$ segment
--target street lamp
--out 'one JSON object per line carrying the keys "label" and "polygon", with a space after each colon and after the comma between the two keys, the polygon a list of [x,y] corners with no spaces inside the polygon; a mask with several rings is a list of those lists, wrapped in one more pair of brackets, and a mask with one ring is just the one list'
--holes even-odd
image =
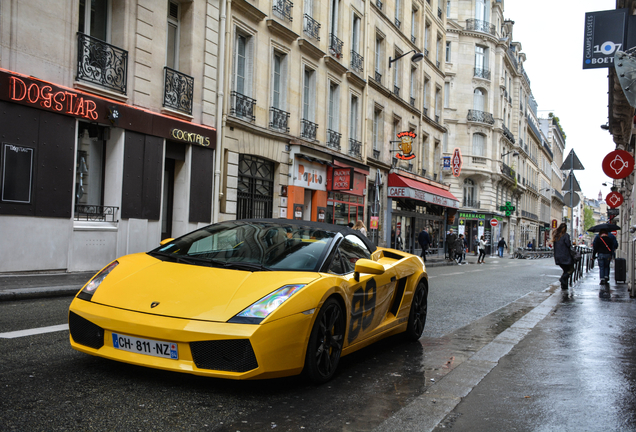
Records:
{"label": "street lamp", "polygon": [[389,69],[391,68],[391,64],[396,61],[400,59],[410,53],[412,52],[416,53],[411,57],[411,62],[416,62],[420,61],[424,58],[424,54],[413,49],[399,56],[394,59],[393,60],[390,56],[389,59]]}
{"label": "street lamp", "polygon": [[506,156],[511,153],[513,157],[519,156],[519,152],[514,150],[511,150],[501,155],[501,159],[502,158]]}

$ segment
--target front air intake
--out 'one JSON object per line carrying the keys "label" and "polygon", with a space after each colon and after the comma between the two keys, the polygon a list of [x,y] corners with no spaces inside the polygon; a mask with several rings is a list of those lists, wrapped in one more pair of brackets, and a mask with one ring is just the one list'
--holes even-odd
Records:
{"label": "front air intake", "polygon": [[239,339],[237,340],[227,340],[205,341],[191,342],[190,345],[193,359],[197,367],[201,369],[205,369],[234,372],[246,372],[257,368],[258,364],[253,349],[248,339]]}
{"label": "front air intake", "polygon": [[71,337],[76,343],[96,349],[101,348],[104,344],[104,330],[95,324],[72,312],[69,312],[69,326]]}

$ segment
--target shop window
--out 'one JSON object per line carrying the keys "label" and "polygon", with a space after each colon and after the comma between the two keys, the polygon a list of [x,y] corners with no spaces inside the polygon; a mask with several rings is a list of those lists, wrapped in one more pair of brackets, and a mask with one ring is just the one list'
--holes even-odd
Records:
{"label": "shop window", "polygon": [[237,202],[237,219],[258,218],[271,218],[273,206],[274,163],[251,155],[239,155],[239,168]]}
{"label": "shop window", "polygon": [[104,187],[105,155],[106,145],[105,138],[106,128],[93,124],[80,123],[78,130],[78,145],[75,174],[75,202],[74,211],[76,220],[107,221],[117,221],[117,208],[104,205]]}

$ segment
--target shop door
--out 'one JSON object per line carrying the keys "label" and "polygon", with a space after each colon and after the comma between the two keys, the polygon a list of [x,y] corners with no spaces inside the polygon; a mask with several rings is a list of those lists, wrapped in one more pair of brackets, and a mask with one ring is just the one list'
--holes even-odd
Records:
{"label": "shop door", "polygon": [[303,220],[309,221],[311,220],[312,198],[312,192],[314,192],[310,189],[305,189],[304,192],[304,203]]}
{"label": "shop door", "polygon": [[172,238],[172,221],[173,217],[174,195],[175,160],[166,158],[164,165],[163,193],[162,206],[162,217],[161,224],[162,228],[161,239]]}

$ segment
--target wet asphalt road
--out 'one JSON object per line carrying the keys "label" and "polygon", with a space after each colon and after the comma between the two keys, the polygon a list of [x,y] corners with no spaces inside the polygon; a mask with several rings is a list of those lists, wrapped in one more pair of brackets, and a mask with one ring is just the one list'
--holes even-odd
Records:
{"label": "wet asphalt road", "polygon": [[[0,430],[213,430],[217,431],[298,430],[351,431],[372,430],[414,400],[550,295],[543,290],[561,274],[551,259],[526,261],[489,259],[484,266],[472,265],[430,268],[429,315],[423,338],[417,343],[407,344],[397,337],[388,339],[342,359],[338,375],[328,384],[318,387],[307,384],[301,377],[265,381],[239,382],[212,379],[142,368],[92,357],[69,349],[68,330],[0,341]],[[0,333],[65,323],[69,298],[55,298],[0,303]]]}

